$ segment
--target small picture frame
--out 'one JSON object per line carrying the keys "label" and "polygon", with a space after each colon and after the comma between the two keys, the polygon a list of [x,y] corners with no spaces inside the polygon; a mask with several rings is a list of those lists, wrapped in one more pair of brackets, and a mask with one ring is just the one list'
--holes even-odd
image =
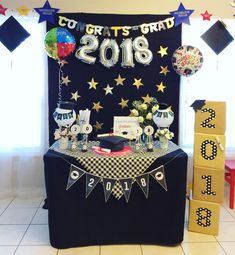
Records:
{"label": "small picture frame", "polygon": [[136,139],[136,130],[139,126],[139,122],[138,117],[122,116],[114,116],[113,131],[114,134],[116,135],[123,136],[128,139],[131,140]]}

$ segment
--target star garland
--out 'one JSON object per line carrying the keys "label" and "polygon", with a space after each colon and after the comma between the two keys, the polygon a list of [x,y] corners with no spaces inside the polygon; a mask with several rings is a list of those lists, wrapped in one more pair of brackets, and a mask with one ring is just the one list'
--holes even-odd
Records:
{"label": "star garland", "polygon": [[60,9],[55,8],[51,8],[49,1],[46,1],[44,4],[44,6],[39,8],[34,8],[35,11],[40,15],[38,23],[40,23],[46,21],[47,21],[53,24],[55,23],[55,21],[54,17],[59,10]]}
{"label": "star garland", "polygon": [[17,9],[21,17],[22,16],[28,16],[28,15],[30,11],[30,9],[28,9],[24,4],[23,6]]}

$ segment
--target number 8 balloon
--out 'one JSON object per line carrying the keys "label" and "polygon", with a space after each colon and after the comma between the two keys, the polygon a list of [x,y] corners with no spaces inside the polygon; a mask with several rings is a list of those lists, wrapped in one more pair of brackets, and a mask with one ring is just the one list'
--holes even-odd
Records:
{"label": "number 8 balloon", "polygon": [[67,30],[63,28],[57,27],[58,28],[53,28],[47,32],[45,36],[44,43],[45,50],[48,56],[56,60],[60,60],[65,58],[69,56],[75,50],[76,42],[74,36]]}

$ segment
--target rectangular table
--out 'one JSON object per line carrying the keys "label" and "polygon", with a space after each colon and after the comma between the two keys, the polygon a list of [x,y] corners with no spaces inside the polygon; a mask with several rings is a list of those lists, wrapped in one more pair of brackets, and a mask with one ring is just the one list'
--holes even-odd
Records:
{"label": "rectangular table", "polygon": [[[136,181],[132,183],[132,186],[128,203],[123,195],[119,200],[111,194],[107,202],[105,202],[102,182],[97,184],[92,192],[86,197],[87,182],[86,181],[87,165],[80,162],[79,159],[53,150],[48,150],[44,157],[46,190],[48,202],[49,228],[50,241],[52,246],[58,248],[64,248],[93,245],[118,244],[165,244],[174,245],[183,241],[186,191],[187,159],[187,154],[183,152],[179,147],[175,150],[153,160],[143,174],[148,173],[153,173],[153,170],[163,166],[166,189],[149,174],[149,186],[148,199]],[[85,174],[73,184],[70,188],[66,190],[70,173],[71,164],[83,170]],[[124,162],[129,160],[131,162],[137,160],[144,163],[144,160],[152,156],[155,152],[148,154],[135,154],[133,159],[122,157]],[[102,168],[105,174],[105,164],[98,167]]]}

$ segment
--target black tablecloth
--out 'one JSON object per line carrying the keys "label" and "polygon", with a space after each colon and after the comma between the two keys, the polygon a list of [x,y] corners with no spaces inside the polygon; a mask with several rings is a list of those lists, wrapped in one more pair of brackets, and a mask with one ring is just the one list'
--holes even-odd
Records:
{"label": "black tablecloth", "polygon": [[70,189],[66,190],[67,183],[71,164],[82,167],[76,159],[51,150],[44,155],[45,175],[46,189],[48,202],[49,230],[50,241],[52,246],[58,248],[64,248],[93,245],[118,244],[166,244],[173,245],[182,242],[184,229],[184,221],[186,190],[187,156],[181,149],[179,149],[162,157],[156,159],[147,171],[150,171],[164,163],[165,172],[167,183],[167,192],[153,178],[149,178],[149,194],[147,199],[137,183],[133,184],[128,204],[125,200],[124,196],[118,200],[111,195],[106,203],[104,199],[104,193],[102,185],[98,184],[87,199],[85,195],[86,187],[85,175],[75,184]]}

